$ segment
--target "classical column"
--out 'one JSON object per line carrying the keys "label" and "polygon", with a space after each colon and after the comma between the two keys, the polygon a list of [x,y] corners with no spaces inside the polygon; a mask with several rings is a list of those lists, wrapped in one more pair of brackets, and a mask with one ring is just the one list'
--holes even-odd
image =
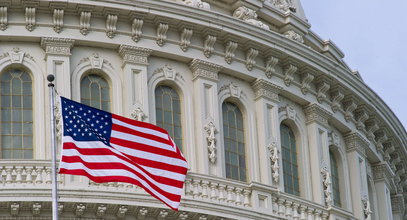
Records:
{"label": "classical column", "polygon": [[351,196],[353,211],[355,217],[359,219],[365,219],[364,213],[365,211],[364,203],[363,199],[368,198],[368,187],[367,183],[366,166],[366,156],[365,149],[369,147],[369,142],[365,139],[357,132],[353,132],[348,134],[344,137],[347,151],[347,159],[348,163],[350,180]]}
{"label": "classical column", "polygon": [[256,125],[258,133],[258,159],[258,163],[259,171],[260,182],[264,184],[279,186],[281,174],[279,166],[279,160],[281,159],[280,150],[277,145],[277,141],[280,137],[280,129],[278,114],[279,94],[283,87],[278,86],[263,79],[257,79],[252,85],[255,95]]}
{"label": "classical column", "polygon": [[199,59],[193,59],[189,66],[193,74],[193,83],[194,117],[196,132],[195,140],[196,146],[194,146],[195,150],[196,160],[190,162],[191,170],[201,173],[215,175],[221,175],[222,166],[219,162],[218,156],[219,144],[220,143],[219,139],[220,137],[218,131],[221,125],[219,119],[219,115],[217,91],[218,73],[222,67]]}
{"label": "classical column", "polygon": [[74,44],[74,40],[65,38],[57,38],[45,37],[41,39],[41,45],[47,54],[45,58],[46,62],[46,74],[53,74],[55,77],[55,88],[59,95],[62,95],[68,98],[72,97],[71,96],[71,82],[70,59],[71,53],[70,51]]}
{"label": "classical column", "polygon": [[123,112],[126,117],[131,117],[137,120],[145,121],[149,122],[149,118],[147,114],[149,112],[148,93],[145,91],[148,91],[147,74],[148,58],[152,50],[150,49],[132,46],[124,45],[120,45],[118,52],[122,59],[123,79],[124,81],[122,90],[124,95],[126,94],[123,98],[124,109]]}
{"label": "classical column", "polygon": [[378,210],[375,212],[378,212],[379,219],[393,219],[392,214],[392,207],[390,193],[390,187],[392,183],[392,179],[394,175],[394,173],[391,168],[386,162],[382,162],[372,167],[375,187],[376,191],[376,197],[380,199],[377,200],[377,204]]}
{"label": "classical column", "polygon": [[310,165],[312,189],[311,188],[312,193],[313,201],[325,206],[324,183],[323,175],[321,173],[322,169],[329,169],[329,155],[328,132],[328,127],[329,129],[328,119],[333,115],[315,102],[305,107],[306,120],[308,139],[308,143],[310,155]]}

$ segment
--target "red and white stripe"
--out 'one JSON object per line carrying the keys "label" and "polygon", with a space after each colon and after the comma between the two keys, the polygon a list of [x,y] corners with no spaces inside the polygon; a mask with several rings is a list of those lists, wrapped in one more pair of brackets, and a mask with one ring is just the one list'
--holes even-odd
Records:
{"label": "red and white stripe", "polygon": [[62,157],[60,165],[60,173],[86,176],[96,182],[125,182],[137,185],[143,188],[149,193],[173,209],[178,210],[187,170],[187,164],[182,154],[171,139],[166,131],[154,125],[129,119],[116,115],[112,114],[112,129],[110,143],[111,147],[106,145],[102,142],[98,141],[85,142],[73,140],[70,136],[63,136],[63,143]]}

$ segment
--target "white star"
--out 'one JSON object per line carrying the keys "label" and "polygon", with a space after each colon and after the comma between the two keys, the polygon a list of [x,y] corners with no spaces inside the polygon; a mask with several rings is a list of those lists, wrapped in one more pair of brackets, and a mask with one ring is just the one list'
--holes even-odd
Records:
{"label": "white star", "polygon": [[94,125],[92,122],[91,126],[93,127]]}
{"label": "white star", "polygon": [[82,111],[82,108],[81,107],[78,109]]}
{"label": "white star", "polygon": [[96,120],[97,125],[99,122],[99,120]]}
{"label": "white star", "polygon": [[74,133],[73,132],[73,136],[76,136],[78,134]]}
{"label": "white star", "polygon": [[74,122],[71,120],[68,122],[72,124]]}

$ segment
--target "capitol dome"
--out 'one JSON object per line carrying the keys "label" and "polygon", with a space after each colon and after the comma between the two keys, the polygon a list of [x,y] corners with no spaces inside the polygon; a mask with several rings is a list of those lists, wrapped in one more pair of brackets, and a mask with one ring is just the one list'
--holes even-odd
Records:
{"label": "capitol dome", "polygon": [[[322,39],[312,31],[299,0],[77,0],[73,1],[49,0],[1,0],[0,5],[0,183],[0,219],[52,219],[51,200],[51,177],[50,104],[46,79],[48,74],[55,75],[55,89],[59,95],[117,114],[158,125],[169,132],[187,160],[189,167],[179,211],[173,211],[139,187],[125,183],[96,183],[83,176],[58,175],[59,202],[58,209],[60,219],[192,219],[207,220],[224,219],[365,220],[405,219],[405,198],[407,194],[407,132],[390,108],[364,82],[360,74],[352,71],[343,60],[344,54],[333,42]],[[61,140],[60,119],[56,108],[58,145]]]}

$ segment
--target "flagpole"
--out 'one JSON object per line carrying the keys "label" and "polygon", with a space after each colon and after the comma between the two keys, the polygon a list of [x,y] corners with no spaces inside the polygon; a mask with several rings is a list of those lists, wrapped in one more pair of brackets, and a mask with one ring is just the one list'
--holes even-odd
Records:
{"label": "flagpole", "polygon": [[50,122],[51,132],[51,146],[52,168],[52,212],[53,220],[58,220],[58,199],[57,180],[56,159],[56,143],[55,126],[54,105],[54,85],[53,83],[54,79],[54,75],[50,74],[47,77],[49,90],[50,102],[50,114],[51,118]]}

